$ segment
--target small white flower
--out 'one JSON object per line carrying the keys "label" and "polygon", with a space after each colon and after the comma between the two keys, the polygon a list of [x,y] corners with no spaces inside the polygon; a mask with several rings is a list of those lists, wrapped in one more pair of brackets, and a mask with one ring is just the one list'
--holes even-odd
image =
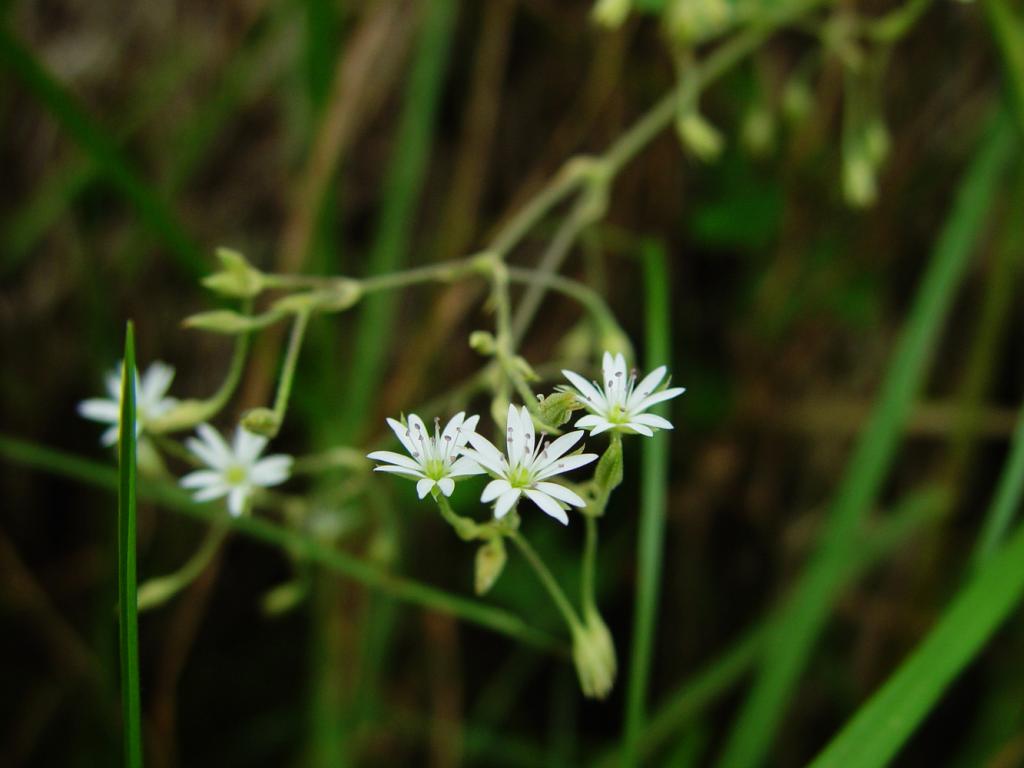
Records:
{"label": "small white flower", "polygon": [[280,454],[259,458],[268,442],[266,438],[252,433],[239,426],[236,430],[233,443],[230,447],[220,434],[208,424],[202,424],[197,427],[198,438],[189,438],[186,442],[187,448],[205,464],[206,468],[192,472],[179,480],[182,486],[196,491],[193,495],[194,501],[203,502],[227,496],[229,512],[235,516],[242,515],[250,496],[257,487],[270,487],[284,482],[289,477],[293,460],[291,456]]}
{"label": "small white flower", "polygon": [[[154,361],[141,377],[136,374],[136,436],[140,435],[149,421],[164,415],[178,404],[178,400],[166,396],[175,375],[174,367],[160,361]],[[79,404],[78,411],[81,416],[94,421],[111,425],[101,436],[101,444],[109,446],[117,442],[120,419],[121,401],[121,364],[108,373],[105,382],[109,398],[86,399]]]}
{"label": "small white flower", "polygon": [[494,512],[496,518],[501,519],[512,509],[524,494],[546,513],[567,525],[566,504],[584,508],[586,501],[569,489],[556,483],[546,482],[551,477],[586,465],[598,458],[596,454],[565,455],[583,436],[583,431],[576,431],[559,437],[549,444],[536,443],[533,422],[526,406],[518,410],[510,404],[507,425],[507,458],[485,437],[473,433],[469,438],[472,448],[465,451],[465,455],[475,461],[495,478],[485,488],[481,497],[483,504],[495,501]]}
{"label": "small white flower", "polygon": [[674,398],[686,391],[681,387],[656,390],[667,374],[667,366],[660,366],[638,382],[635,371],[627,375],[625,359],[621,353],[614,357],[605,351],[603,359],[604,386],[586,380],[582,375],[563,369],[563,374],[572,384],[581,402],[590,413],[576,421],[576,427],[590,430],[591,436],[610,430],[652,436],[655,429],[673,429],[672,423],[663,417],[645,412],[650,406]]}
{"label": "small white flower", "polygon": [[422,420],[415,414],[409,415],[406,426],[392,418],[386,420],[410,456],[385,450],[368,453],[368,458],[386,463],[375,467],[375,471],[387,472],[417,480],[416,488],[419,498],[424,498],[436,485],[447,498],[453,493],[455,482],[453,478],[480,474],[484,472],[474,461],[460,456],[480,417],[473,415],[467,419],[463,411],[453,416],[441,432],[439,420],[435,420],[435,431],[432,437]]}

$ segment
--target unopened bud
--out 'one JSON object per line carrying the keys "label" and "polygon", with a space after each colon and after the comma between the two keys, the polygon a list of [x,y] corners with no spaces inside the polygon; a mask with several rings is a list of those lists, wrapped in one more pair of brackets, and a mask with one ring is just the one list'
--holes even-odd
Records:
{"label": "unopened bud", "polygon": [[676,128],[677,134],[683,146],[701,161],[709,163],[718,159],[724,149],[724,139],[718,129],[708,121],[695,110],[689,109],[676,118]]}
{"label": "unopened bud", "polygon": [[493,355],[497,348],[495,337],[487,331],[478,330],[472,332],[469,337],[469,346],[474,350],[482,355]]}
{"label": "unopened bud", "polygon": [[622,25],[628,15],[631,5],[631,0],[597,0],[591,11],[591,17],[598,24],[609,29],[613,29]]}
{"label": "unopened bud", "polygon": [[269,408],[259,407],[247,411],[240,420],[243,428],[255,434],[270,438],[275,437],[280,428],[281,420],[278,414]]}
{"label": "unopened bud", "polygon": [[264,316],[249,316],[230,310],[215,310],[195,314],[185,319],[182,323],[184,327],[231,335],[246,333],[262,328],[269,324],[271,318]]}
{"label": "unopened bud", "polygon": [[571,419],[574,411],[582,409],[582,405],[573,391],[559,391],[539,400],[538,405],[540,416],[545,423],[555,427],[560,427]]}
{"label": "unopened bud", "polygon": [[494,536],[481,545],[477,551],[475,559],[475,574],[474,587],[477,595],[484,595],[489,591],[500,576],[507,561],[507,553],[501,536]]}
{"label": "unopened bud", "polygon": [[223,295],[236,298],[250,298],[259,294],[265,287],[264,274],[254,267],[239,252],[226,248],[218,248],[216,254],[222,265],[222,270],[202,279],[202,284],[208,288]]}

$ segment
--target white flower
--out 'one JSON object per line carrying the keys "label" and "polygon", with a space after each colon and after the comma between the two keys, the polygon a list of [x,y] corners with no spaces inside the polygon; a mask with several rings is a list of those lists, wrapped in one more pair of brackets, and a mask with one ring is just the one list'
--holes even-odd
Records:
{"label": "white flower", "polygon": [[409,415],[406,426],[392,418],[386,420],[409,455],[383,450],[370,453],[367,458],[386,463],[375,467],[375,471],[394,473],[417,481],[416,487],[419,498],[424,498],[436,485],[447,498],[453,493],[455,483],[453,478],[457,477],[482,474],[483,470],[473,461],[460,456],[469,438],[474,432],[479,416],[472,416],[467,419],[462,411],[453,416],[441,432],[439,420],[435,420],[435,435],[430,435],[423,421],[415,414]]}
{"label": "white flower", "polygon": [[[166,396],[175,375],[174,367],[160,361],[154,361],[141,377],[136,374],[136,436],[140,435],[148,421],[164,415],[178,404],[178,400]],[[101,444],[112,445],[117,441],[120,420],[121,400],[121,364],[108,373],[105,380],[108,398],[98,398],[82,401],[78,407],[79,414],[85,418],[102,423],[112,425],[101,435]]]}
{"label": "white flower", "polygon": [[667,372],[667,366],[660,366],[638,382],[635,371],[627,376],[625,359],[621,353],[614,357],[605,351],[603,359],[604,386],[586,380],[582,375],[563,369],[563,374],[572,384],[581,402],[590,413],[576,421],[576,427],[590,430],[591,436],[610,430],[652,436],[655,429],[673,429],[672,423],[663,417],[645,412],[650,406],[674,398],[686,391],[681,387],[657,390]]}
{"label": "white flower", "polygon": [[291,456],[280,454],[259,458],[268,442],[266,438],[254,434],[239,426],[236,430],[233,443],[230,447],[218,432],[206,423],[197,427],[198,438],[189,438],[186,442],[187,448],[205,464],[206,468],[192,472],[181,479],[180,484],[184,487],[196,490],[193,497],[196,502],[205,502],[228,495],[228,511],[235,516],[242,514],[255,487],[268,487],[280,484],[289,477],[293,460]]}
{"label": "white flower", "polygon": [[583,431],[576,431],[559,437],[549,444],[536,443],[533,422],[526,406],[518,410],[510,404],[507,425],[507,458],[485,437],[473,433],[469,438],[472,448],[465,451],[465,455],[473,460],[495,477],[484,489],[480,500],[485,503],[495,501],[494,514],[499,520],[510,511],[524,494],[546,513],[564,524],[569,524],[564,505],[583,507],[587,504],[580,496],[562,485],[545,481],[554,476],[584,466],[598,458],[596,454],[565,455],[583,436]]}

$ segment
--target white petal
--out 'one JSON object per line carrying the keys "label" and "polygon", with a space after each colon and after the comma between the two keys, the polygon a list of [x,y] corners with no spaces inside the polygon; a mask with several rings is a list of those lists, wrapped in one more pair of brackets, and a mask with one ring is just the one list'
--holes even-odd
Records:
{"label": "white petal", "polygon": [[389,465],[381,465],[374,468],[374,471],[388,473],[396,474],[413,479],[416,479],[425,477],[424,473],[419,470],[415,470],[404,467]]}
{"label": "white petal", "polygon": [[450,437],[454,442],[456,435],[461,428],[465,420],[465,412],[458,412],[448,421],[442,433],[442,437]]}
{"label": "white petal", "polygon": [[112,446],[117,442],[119,435],[119,426],[115,425],[104,431],[101,437],[101,444],[105,446]]}
{"label": "white petal", "polygon": [[168,392],[175,375],[175,369],[163,361],[154,361],[141,377],[139,398],[150,404],[158,404]]}
{"label": "white petal", "polygon": [[455,483],[449,476],[437,481],[437,484],[444,496],[450,497],[453,491],[454,491]]}
{"label": "white petal", "polygon": [[605,351],[602,358],[602,371],[603,379],[602,384],[607,387],[607,382],[614,379],[615,365],[614,359],[610,352]]}
{"label": "white petal", "polygon": [[672,423],[663,417],[655,414],[645,413],[634,415],[630,420],[631,424],[636,424],[638,423],[651,428],[671,430],[674,429]]}
{"label": "white petal", "polygon": [[594,414],[587,414],[576,421],[575,427],[579,429],[590,429],[598,426],[605,425],[610,423],[605,417]]}
{"label": "white petal", "polygon": [[385,462],[399,466],[417,470],[421,469],[421,464],[408,456],[391,451],[383,450],[368,453],[367,458],[376,461]]}
{"label": "white petal", "polygon": [[415,414],[410,414],[407,420],[408,422],[410,434],[409,438],[413,444],[414,448],[411,452],[414,457],[422,457],[424,461],[430,458],[428,455],[432,441],[430,434],[425,424],[419,416]]}
{"label": "white petal", "polygon": [[227,484],[219,484],[199,489],[193,496],[193,500],[197,502],[206,502],[226,495],[232,490]]}
{"label": "white petal", "polygon": [[435,480],[428,478],[419,479],[416,485],[416,490],[419,498],[422,499],[428,494],[435,485]]}
{"label": "white petal", "polygon": [[676,397],[684,393],[686,389],[682,387],[664,389],[654,393],[638,403],[630,410],[646,410],[653,405]]}
{"label": "white petal", "polygon": [[667,366],[662,365],[652,371],[639,382],[634,389],[627,402],[627,407],[631,407],[640,402],[653,393],[665,376],[667,372]]}
{"label": "white petal", "polygon": [[120,403],[105,399],[88,399],[78,404],[78,413],[85,418],[102,423],[117,424],[120,418]]}
{"label": "white petal", "polygon": [[579,429],[561,436],[556,439],[542,450],[533,466],[534,470],[541,471],[559,459],[576,445],[585,433]]}
{"label": "white petal", "polygon": [[597,454],[577,454],[562,458],[558,460],[539,472],[535,472],[533,476],[536,481],[543,480],[559,474],[571,471],[586,465],[592,462],[598,458]]}
{"label": "white petal", "polygon": [[565,511],[556,500],[544,493],[533,489],[526,489],[525,492],[530,499],[547,514],[560,522],[564,525],[568,525],[568,517]]}
{"label": "white petal", "polygon": [[411,455],[420,451],[415,447],[409,436],[407,435],[408,429],[395,419],[387,418],[387,422],[406,451]]}
{"label": "white petal", "polygon": [[596,410],[603,410],[607,404],[603,394],[582,376],[574,372],[567,370],[562,370],[562,374],[567,378],[585,400]]}
{"label": "white petal", "polygon": [[497,475],[503,475],[507,470],[507,461],[503,455],[488,439],[474,432],[468,439],[474,450],[465,449],[464,454],[468,456],[489,471]]}
{"label": "white petal", "polygon": [[483,503],[489,503],[493,501],[502,494],[510,490],[511,487],[507,480],[501,479],[495,479],[488,483],[483,490],[480,500]]}
{"label": "white petal", "polygon": [[524,438],[524,453],[527,455],[533,454],[535,447],[535,431],[531,415],[527,407],[523,406],[520,413],[520,419],[521,427]]}
{"label": "white petal", "polygon": [[509,512],[518,500],[521,494],[521,490],[517,488],[512,488],[501,495],[498,499],[495,505],[494,514],[496,519],[501,519]]}
{"label": "white petal", "polygon": [[250,465],[255,462],[266,446],[268,441],[267,438],[253,433],[240,426],[236,428],[233,445],[235,456],[240,463],[246,465]]}
{"label": "white petal", "polygon": [[456,440],[456,448],[460,450],[467,444],[470,435],[475,432],[476,426],[480,418],[478,415],[473,415],[464,421],[458,434]]}
{"label": "white petal", "polygon": [[613,429],[619,426],[609,421],[604,421],[604,422],[591,429],[590,434],[591,436],[595,436],[602,433]]}
{"label": "white petal", "polygon": [[650,437],[653,436],[653,430],[646,426],[635,421],[632,421],[625,425],[629,429],[636,433],[646,437]]}
{"label": "white petal", "polygon": [[522,426],[522,421],[518,410],[515,405],[510,404],[508,410],[506,426],[506,435],[507,453],[509,461],[513,464],[521,462],[525,454],[525,437]]}
{"label": "white petal", "polygon": [[[206,454],[214,458],[206,462],[212,466],[223,466],[233,462],[235,457],[219,432],[208,424],[204,423],[197,426],[196,430],[202,443],[207,449]],[[196,451],[194,452],[202,458],[204,456]]]}
{"label": "white petal", "polygon": [[230,491],[228,503],[229,513],[233,516],[240,516],[244,511],[249,493],[249,489],[244,487],[235,487]]}
{"label": "white petal", "polygon": [[484,474],[485,470],[474,460],[466,456],[462,456],[455,461],[447,471],[448,477],[457,477]]}
{"label": "white petal", "polygon": [[560,484],[548,482],[538,482],[535,486],[536,489],[558,500],[577,507],[586,507],[586,501],[572,490]]}
{"label": "white petal", "polygon": [[254,464],[250,473],[250,479],[253,484],[264,487],[268,487],[285,482],[290,475],[293,462],[292,457],[281,454],[276,454],[262,459]]}
{"label": "white petal", "polygon": [[199,470],[190,473],[181,478],[179,483],[182,487],[189,488],[197,488],[219,484],[223,484],[223,477],[220,473],[209,470]]}

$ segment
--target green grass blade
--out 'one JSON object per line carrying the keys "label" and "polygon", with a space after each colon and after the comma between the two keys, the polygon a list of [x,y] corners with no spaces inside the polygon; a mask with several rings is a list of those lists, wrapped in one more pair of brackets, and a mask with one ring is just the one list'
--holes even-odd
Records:
{"label": "green grass blade", "polygon": [[56,80],[35,57],[4,25],[0,23],[0,62],[9,67],[91,157],[104,175],[134,206],[144,224],[165,246],[189,276],[199,279],[210,270],[201,250],[187,235],[166,202],[133,170],[113,140],[69,91]]}
{"label": "green grass blade", "polygon": [[[639,737],[646,713],[646,702],[656,624],[657,605],[661,579],[668,469],[669,434],[660,432],[643,441],[637,576],[636,594],[626,704],[623,756],[623,763],[630,766],[636,762]],[[671,353],[668,273],[664,248],[656,242],[648,242],[642,247],[646,316],[646,361],[648,369],[668,363]],[[668,409],[667,404],[662,404],[653,410],[664,417]]]}
{"label": "green grass blade", "polygon": [[1006,468],[1000,477],[993,502],[986,516],[984,525],[974,552],[974,565],[979,566],[993,554],[1005,536],[1020,505],[1024,489],[1024,409],[1022,409],[1016,428]]}
{"label": "green grass blade", "polygon": [[[217,505],[195,503],[183,489],[164,483],[146,482],[144,477],[138,488],[138,497],[208,524],[222,524],[233,530],[323,566],[340,575],[407,602],[444,613],[478,625],[543,650],[563,652],[565,647],[549,634],[533,627],[509,611],[391,573],[373,564],[323,544],[299,531],[281,526],[256,516],[230,517]],[[0,435],[0,455],[11,461],[71,478],[112,492],[118,488],[118,474],[109,467],[45,447]]]}
{"label": "green grass blade", "polygon": [[723,768],[751,768],[761,763],[784,714],[788,702],[825,623],[838,586],[844,549],[876,497],[894,458],[903,425],[923,381],[931,354],[974,246],[987,221],[992,200],[1010,156],[1014,140],[1006,116],[1000,113],[972,162],[957,195],[954,208],[941,233],[886,376],[878,402],[852,456],[828,514],[825,537],[792,594],[785,616],[771,636],[753,687],[737,717],[720,763]]}
{"label": "green grass blade", "polygon": [[[407,85],[394,155],[391,160],[385,183],[383,206],[368,264],[367,274],[378,274],[396,270],[405,259],[409,246],[416,203],[422,190],[444,75],[455,25],[456,7],[454,0],[438,0],[428,4],[410,78]],[[372,406],[386,363],[397,300],[396,296],[389,294],[367,297],[359,314],[351,368],[347,373],[348,384],[342,425],[344,434],[350,438],[358,435]]]}
{"label": "green grass blade", "polygon": [[142,767],[142,745],[138,645],[136,578],[136,489],[137,479],[136,456],[136,373],[133,326],[130,321],[127,326],[121,388],[120,433],[118,447],[118,579],[120,668],[125,767],[136,768]]}
{"label": "green grass blade", "polygon": [[[873,768],[887,765],[939,700],[945,689],[976,656],[999,626],[1024,598],[1024,527],[1019,527],[1006,546],[991,557],[968,585],[963,588],[926,638],[874,696],[861,708],[839,734],[812,763],[813,768]],[[1010,465],[1003,474],[1021,474],[1021,468]]]}

